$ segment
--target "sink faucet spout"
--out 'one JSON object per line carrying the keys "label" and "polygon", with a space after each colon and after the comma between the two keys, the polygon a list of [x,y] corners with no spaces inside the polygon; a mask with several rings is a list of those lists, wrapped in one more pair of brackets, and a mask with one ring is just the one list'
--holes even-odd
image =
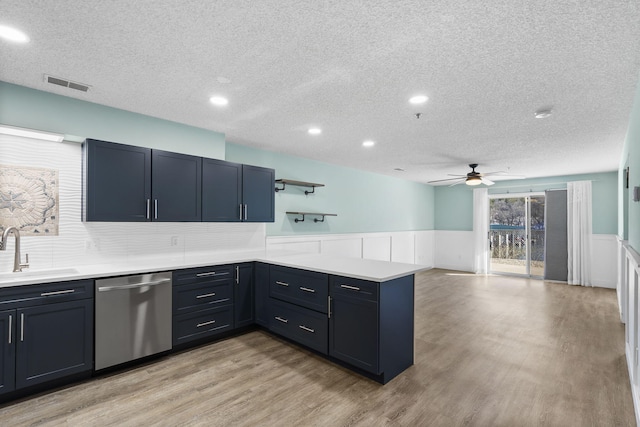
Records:
{"label": "sink faucet spout", "polygon": [[0,243],[0,250],[5,251],[8,245],[8,238],[10,233],[13,232],[15,238],[15,242],[14,265],[13,272],[21,272],[23,268],[29,268],[28,253],[26,256],[26,263],[22,264],[21,262],[20,247],[20,234],[18,229],[13,226],[8,226],[4,231],[1,238]]}

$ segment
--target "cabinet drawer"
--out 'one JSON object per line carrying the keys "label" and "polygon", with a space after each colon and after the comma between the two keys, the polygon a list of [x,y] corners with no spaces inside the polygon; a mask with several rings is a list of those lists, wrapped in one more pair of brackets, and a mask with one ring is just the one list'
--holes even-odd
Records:
{"label": "cabinet drawer", "polygon": [[180,270],[173,271],[173,286],[198,282],[205,280],[209,281],[221,279],[234,279],[234,275],[233,266],[229,265],[223,265],[219,266],[203,267]]}
{"label": "cabinet drawer", "polygon": [[4,288],[0,289],[0,310],[9,309],[17,307],[40,305],[55,302],[60,302],[92,298],[94,290],[93,280],[78,280],[74,281],[70,281],[51,283],[39,285],[28,285]]}
{"label": "cabinet drawer", "polygon": [[339,295],[343,295],[364,300],[378,301],[379,289],[379,283],[358,279],[349,278],[338,276],[330,276],[330,291],[332,296]]}
{"label": "cabinet drawer", "polygon": [[328,354],[328,319],[326,315],[301,307],[271,298],[270,305],[269,329],[274,332],[282,335],[308,347],[316,350],[324,354]]}
{"label": "cabinet drawer", "polygon": [[233,305],[227,305],[183,314],[174,317],[173,332],[173,344],[176,345],[200,338],[215,335],[222,332],[233,329]]}
{"label": "cabinet drawer", "polygon": [[222,280],[218,281],[211,281],[199,282],[186,285],[173,287],[173,311],[178,314],[184,312],[194,309],[202,309],[215,306],[228,304],[232,301],[233,291],[232,282],[229,280]]}
{"label": "cabinet drawer", "polygon": [[328,274],[320,273],[284,267],[272,266],[270,270],[270,283],[269,288],[270,296],[276,298],[306,307],[320,312],[327,313],[328,285]]}

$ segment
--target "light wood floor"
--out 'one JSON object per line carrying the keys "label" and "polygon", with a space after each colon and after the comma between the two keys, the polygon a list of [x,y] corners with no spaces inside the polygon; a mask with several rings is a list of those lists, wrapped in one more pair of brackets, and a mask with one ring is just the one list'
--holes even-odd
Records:
{"label": "light wood floor", "polygon": [[484,277],[433,269],[416,277],[416,364],[384,387],[261,331],[254,332],[160,359],[155,362],[20,401],[0,406],[0,426],[348,426],[634,426],[635,421],[624,353],[624,329],[618,318],[615,291],[602,289],[577,287],[511,277]]}

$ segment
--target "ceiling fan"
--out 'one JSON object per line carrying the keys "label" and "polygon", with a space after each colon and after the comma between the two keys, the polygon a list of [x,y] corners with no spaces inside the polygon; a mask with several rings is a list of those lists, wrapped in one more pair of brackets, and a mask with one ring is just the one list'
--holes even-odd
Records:
{"label": "ceiling fan", "polygon": [[[465,175],[460,175],[449,174],[447,175],[455,177],[441,180],[428,181],[428,184],[451,181],[455,181],[449,186],[453,186],[464,182],[467,185],[474,186],[482,184],[489,186],[496,184],[486,177],[491,176],[499,176],[504,178],[508,175],[505,172],[499,171],[484,173],[477,172],[475,169],[479,164],[473,163],[468,166],[473,170]],[[509,179],[523,179],[523,176],[508,176]]]}

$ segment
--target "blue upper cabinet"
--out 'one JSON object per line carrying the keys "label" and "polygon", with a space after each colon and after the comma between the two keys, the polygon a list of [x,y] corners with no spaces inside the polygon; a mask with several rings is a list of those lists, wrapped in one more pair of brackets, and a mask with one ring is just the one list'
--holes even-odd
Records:
{"label": "blue upper cabinet", "polygon": [[83,184],[85,221],[116,221],[120,222],[153,221],[201,221],[201,185],[202,159],[198,157],[109,142],[87,139],[84,145],[85,160],[84,164],[85,174]]}
{"label": "blue upper cabinet", "polygon": [[272,169],[247,165],[243,165],[242,169],[243,171],[242,190],[244,209],[243,220],[247,222],[274,222],[275,204],[275,171]]}
{"label": "blue upper cabinet", "polygon": [[84,142],[83,217],[84,221],[125,221],[132,222],[150,220],[151,180],[151,149],[89,139]]}
{"label": "blue upper cabinet", "polygon": [[275,170],[176,153],[90,139],[84,142],[83,217],[85,221],[135,222],[140,221],[189,222],[203,221],[218,222],[274,222]]}
{"label": "blue upper cabinet", "polygon": [[242,167],[241,164],[212,159],[203,159],[202,212],[202,221],[239,222],[242,220]]}
{"label": "blue upper cabinet", "polygon": [[202,172],[202,158],[188,155],[156,150],[152,150],[152,203],[153,221],[159,221],[190,222],[201,221],[201,194]]}
{"label": "blue upper cabinet", "polygon": [[203,159],[202,214],[202,221],[241,222],[274,222],[275,186],[275,171],[272,169],[211,159]]}

